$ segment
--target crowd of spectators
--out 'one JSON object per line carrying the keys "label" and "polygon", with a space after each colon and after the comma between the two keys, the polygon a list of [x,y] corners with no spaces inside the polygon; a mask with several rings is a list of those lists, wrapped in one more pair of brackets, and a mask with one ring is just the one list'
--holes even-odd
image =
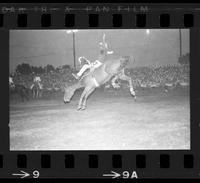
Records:
{"label": "crowd of spectators", "polygon": [[[126,68],[125,73],[131,77],[134,85],[134,87],[156,87],[163,86],[166,84],[171,84],[176,85],[177,83],[182,84],[180,83],[185,83],[189,84],[189,65],[166,65],[168,66],[146,67],[148,66],[144,67]],[[72,75],[73,72],[77,72],[74,69],[68,68],[69,69],[52,71],[47,73],[43,73],[39,75],[41,79],[43,86],[44,89],[49,90],[55,89],[56,90],[62,90],[65,84],[69,85],[73,84],[76,80]],[[34,73],[26,75],[24,74],[14,73],[13,76],[14,83],[22,84],[26,87],[28,88],[32,85],[35,74]]]}
{"label": "crowd of spectators", "polygon": [[189,84],[189,65],[168,65],[166,66],[138,67],[134,68],[129,71],[127,71],[132,78],[133,81],[135,86],[144,87],[154,87],[163,86],[167,84],[175,85],[180,84],[181,86],[184,82],[184,84]]}
{"label": "crowd of spectators", "polygon": [[72,72],[74,72],[74,70],[72,69],[65,69],[67,70],[53,71],[47,72],[40,74],[30,73],[32,74],[23,74],[15,72],[12,76],[13,78],[14,83],[24,85],[25,87],[30,88],[33,83],[34,78],[35,76],[39,76],[41,78],[41,82],[44,90],[59,90],[63,88],[65,84],[72,84],[76,79],[72,76]]}

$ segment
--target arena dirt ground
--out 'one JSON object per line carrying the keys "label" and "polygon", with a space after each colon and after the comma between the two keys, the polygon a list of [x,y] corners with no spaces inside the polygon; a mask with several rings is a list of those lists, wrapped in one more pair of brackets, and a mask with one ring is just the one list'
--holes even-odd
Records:
{"label": "arena dirt ground", "polygon": [[33,100],[26,102],[20,102],[10,101],[10,120],[9,124],[10,130],[10,150],[117,150],[121,149],[125,150],[152,149],[190,149],[190,118],[189,95],[189,88],[172,91],[166,93],[155,90],[137,90],[137,100],[135,101],[128,92],[123,89],[116,91],[109,89],[103,92],[102,90],[95,91],[89,99],[87,105],[87,109],[83,111],[76,111],[78,100],[80,95],[80,91],[76,93],[70,104],[64,104],[62,100],[62,94],[49,98],[37,100]]}

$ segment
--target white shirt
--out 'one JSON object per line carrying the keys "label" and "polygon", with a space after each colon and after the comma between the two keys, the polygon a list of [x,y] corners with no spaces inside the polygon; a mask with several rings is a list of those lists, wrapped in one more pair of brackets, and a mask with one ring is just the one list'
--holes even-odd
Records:
{"label": "white shirt", "polygon": [[41,82],[41,78],[38,76],[37,75],[34,79],[34,82]]}
{"label": "white shirt", "polygon": [[13,78],[9,76],[9,83],[10,85],[14,84],[13,79]]}

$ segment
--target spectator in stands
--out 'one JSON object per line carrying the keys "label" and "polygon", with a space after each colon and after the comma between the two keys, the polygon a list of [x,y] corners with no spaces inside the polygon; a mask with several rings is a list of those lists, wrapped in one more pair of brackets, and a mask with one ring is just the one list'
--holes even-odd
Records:
{"label": "spectator in stands", "polygon": [[14,84],[12,75],[10,75],[9,78],[9,86],[14,87],[15,85]]}

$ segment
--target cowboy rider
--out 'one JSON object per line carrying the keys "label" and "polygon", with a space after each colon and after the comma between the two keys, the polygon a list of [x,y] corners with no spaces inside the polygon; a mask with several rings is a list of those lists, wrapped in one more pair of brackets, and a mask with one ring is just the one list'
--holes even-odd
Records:
{"label": "cowboy rider", "polygon": [[39,86],[41,90],[42,88],[41,79],[39,75],[38,74],[34,77],[33,82],[33,83],[30,88],[31,88],[31,90],[36,82]]}
{"label": "cowboy rider", "polygon": [[78,59],[80,64],[83,65],[79,72],[76,74],[72,73],[73,76],[77,79],[79,79],[87,69],[91,69],[89,70],[92,71],[97,68],[101,65],[102,65],[103,61],[104,61],[106,56],[109,54],[113,54],[113,51],[108,51],[108,46],[106,42],[105,41],[105,33],[103,36],[103,42],[98,43],[100,44],[100,56],[99,54],[98,59],[93,62],[91,62],[84,57],[79,57],[79,59]]}
{"label": "cowboy rider", "polygon": [[34,78],[33,82],[41,82],[41,79],[39,75],[36,75]]}

